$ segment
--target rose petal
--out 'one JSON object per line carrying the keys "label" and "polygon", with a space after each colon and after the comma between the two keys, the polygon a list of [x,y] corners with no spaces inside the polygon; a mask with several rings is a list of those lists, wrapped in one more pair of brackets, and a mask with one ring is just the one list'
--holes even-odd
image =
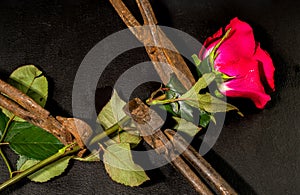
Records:
{"label": "rose petal", "polygon": [[[226,32],[230,27],[231,29],[230,37],[229,37],[222,43],[218,50],[219,55],[215,61],[215,64],[222,64],[231,62],[232,63],[236,63],[240,57],[248,56],[253,56],[255,52],[255,41],[252,29],[250,25],[244,22],[239,20],[238,18],[235,18],[230,21],[230,24],[226,26]],[[199,54],[199,58],[202,60],[207,57],[213,48],[220,40],[222,36],[222,29],[220,29],[211,37],[207,38]]]}
{"label": "rose petal", "polygon": [[[244,65],[250,68],[246,71],[239,72],[239,74],[235,78],[224,83],[219,87],[220,91],[225,95],[229,97],[237,97],[248,98],[252,100],[258,109],[259,108],[263,108],[270,99],[270,96],[266,94],[263,86],[261,82],[258,68],[258,64],[256,60],[248,61],[250,60],[246,59],[248,63]],[[241,63],[243,63],[243,60],[241,60]],[[234,66],[233,69],[234,71]]]}
{"label": "rose petal", "polygon": [[247,56],[248,57],[253,56],[255,52],[255,41],[252,29],[249,24],[246,23],[241,21],[237,18],[235,18],[231,20],[230,24],[226,26],[226,32],[230,27],[231,29],[230,37],[229,37],[222,43],[218,50],[218,52],[220,52],[219,56],[215,59],[215,64],[223,64],[224,62],[228,63],[230,62],[235,63],[239,58]]}
{"label": "rose petal", "polygon": [[275,69],[271,58],[270,56],[265,50],[261,49],[259,42],[256,50],[255,57],[255,58],[262,63],[262,66],[264,71],[264,75],[268,83],[270,88],[274,91],[275,90],[274,77],[274,73]]}
{"label": "rose petal", "polygon": [[[245,57],[241,57],[239,58],[238,58],[234,61],[215,64],[215,68],[216,70],[225,74],[229,76],[236,77],[244,77],[250,73],[248,72],[252,72],[257,71],[258,73],[258,68],[257,61],[251,58]],[[254,78],[258,80],[259,80],[259,75],[258,78]]]}
{"label": "rose petal", "polygon": [[226,88],[226,92],[222,91],[221,92],[225,95],[229,97],[239,97],[251,99],[254,103],[257,108],[262,109],[263,109],[269,100],[271,99],[270,96],[263,92],[258,91],[255,89],[245,88],[243,89],[242,87],[238,89],[240,90],[235,89],[231,89],[231,85],[233,85],[233,87],[237,87],[236,86],[233,81],[228,82],[224,83],[223,84],[225,86],[221,86],[220,89],[225,88]]}

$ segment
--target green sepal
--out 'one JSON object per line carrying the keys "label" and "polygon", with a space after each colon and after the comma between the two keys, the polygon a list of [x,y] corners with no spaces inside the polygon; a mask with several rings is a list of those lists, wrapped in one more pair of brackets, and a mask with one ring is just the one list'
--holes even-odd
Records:
{"label": "green sepal", "polygon": [[200,79],[204,74],[212,72],[212,69],[213,71],[211,64],[210,66],[209,57],[208,55],[207,57],[202,60],[204,61],[201,61],[201,64],[197,66],[197,74]]}
{"label": "green sepal", "polygon": [[209,58],[209,62],[211,67],[213,71],[215,70],[214,65],[214,61],[217,57],[219,55],[219,51],[218,53],[217,50],[229,35],[231,31],[231,28],[227,30],[221,39],[214,47],[211,52],[208,56]]}
{"label": "green sepal", "polygon": [[224,96],[217,88],[214,92],[214,94],[216,97],[222,99],[220,98],[224,98]]}
{"label": "green sepal", "polygon": [[194,54],[191,56],[193,60],[195,65],[198,67],[201,63],[201,61],[196,54]]}

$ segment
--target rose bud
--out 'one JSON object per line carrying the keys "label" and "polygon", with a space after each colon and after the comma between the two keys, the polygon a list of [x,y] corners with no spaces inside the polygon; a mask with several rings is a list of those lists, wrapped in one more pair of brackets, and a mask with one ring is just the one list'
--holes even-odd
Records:
{"label": "rose bud", "polygon": [[265,87],[267,87],[273,91],[275,90],[274,81],[274,68],[272,60],[267,52],[261,48],[259,43],[255,41],[253,31],[249,24],[239,20],[238,18],[233,18],[225,29],[226,33],[223,33],[222,28],[215,33],[212,37],[207,38],[199,54],[200,61],[208,57],[209,57],[212,65],[212,69],[217,72],[222,73],[224,79],[228,75],[228,77],[218,84],[219,89],[221,93],[229,97],[233,97],[250,98],[254,103],[256,107],[261,109],[265,107],[266,103],[270,100],[270,96],[265,91]]}

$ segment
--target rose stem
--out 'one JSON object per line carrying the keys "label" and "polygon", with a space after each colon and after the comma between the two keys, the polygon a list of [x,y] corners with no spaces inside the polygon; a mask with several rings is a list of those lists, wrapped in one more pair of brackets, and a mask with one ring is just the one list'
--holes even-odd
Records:
{"label": "rose stem", "polygon": [[165,133],[172,142],[175,148],[178,152],[182,154],[182,156],[190,162],[190,163],[197,171],[208,184],[214,189],[217,194],[223,195],[232,194],[230,195],[237,194],[233,188],[223,179],[221,175],[216,172],[216,171],[195,149],[191,146],[178,134],[177,135],[175,131],[168,129],[164,131]]}
{"label": "rose stem", "polygon": [[12,175],[12,170],[9,162],[7,158],[3,152],[1,146],[0,149],[0,155],[2,158],[7,168],[9,173],[9,176],[11,179]]}
{"label": "rose stem", "polygon": [[14,116],[10,118],[7,122],[4,130],[1,137],[0,142],[1,146],[0,144],[0,154],[6,165],[9,173],[10,178],[12,178],[12,170],[10,164],[2,150],[1,145],[7,145],[10,143],[3,143],[4,140],[10,125],[14,118]]}
{"label": "rose stem", "polygon": [[119,121],[111,127],[100,133],[93,137],[93,138],[89,143],[89,145],[92,145],[100,141],[104,138],[114,133],[125,123],[129,120],[130,120],[130,117],[128,116],[123,117],[120,121]]}
{"label": "rose stem", "polygon": [[[44,167],[54,162],[59,159],[68,155],[73,154],[77,152],[82,149],[76,144],[73,144],[66,146],[58,151],[57,153],[40,162],[33,166],[29,168],[17,175],[6,181],[0,185],[0,191],[13,184],[14,184],[23,178],[28,176],[39,170]],[[70,148],[70,147],[73,147],[71,150],[65,151]]]}

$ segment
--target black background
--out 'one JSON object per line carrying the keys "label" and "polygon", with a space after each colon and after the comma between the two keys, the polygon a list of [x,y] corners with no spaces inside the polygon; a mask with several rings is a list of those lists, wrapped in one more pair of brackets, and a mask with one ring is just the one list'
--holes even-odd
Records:
{"label": "black background", "polygon": [[[254,29],[256,39],[261,42],[261,46],[269,52],[273,59],[276,69],[275,77],[276,83],[276,91],[272,96],[272,100],[265,110],[260,111],[253,109],[253,105],[247,101],[240,105],[245,117],[240,119],[234,115],[227,117],[225,125],[216,145],[205,157],[240,194],[299,194],[299,129],[298,125],[300,100],[300,54],[299,50],[300,40],[300,10],[299,1],[289,1],[255,0],[251,1],[233,0],[229,1],[217,0],[189,0],[185,1],[173,0],[157,0],[151,2],[160,24],[176,28],[189,34],[202,42],[219,28],[227,24],[235,15],[251,24]],[[0,79],[6,79],[13,70],[21,65],[34,64],[44,72],[49,80],[50,89],[49,100],[46,107],[54,115],[72,116],[71,100],[73,83],[77,69],[84,57],[91,48],[100,41],[111,34],[125,28],[125,26],[108,1],[104,0],[25,1],[19,0],[1,0],[0,5]],[[2,192],[4,194],[153,194],[196,194],[190,185],[170,165],[148,172],[152,180],[139,187],[132,188],[117,184],[110,180],[103,167],[102,163],[87,163],[73,162],[71,167],[64,175],[44,184],[39,184],[24,180]],[[110,73],[105,75],[99,83],[99,87],[112,86],[113,82],[119,74],[132,64],[149,60],[143,49],[125,52],[110,65]],[[0,160],[0,183],[9,177],[4,163]],[[133,0],[125,0],[128,6],[136,17],[140,20],[139,12]],[[103,97],[102,105],[106,101],[109,94],[102,93]],[[9,158],[16,158],[8,151]],[[138,93],[143,97],[149,94]]]}

